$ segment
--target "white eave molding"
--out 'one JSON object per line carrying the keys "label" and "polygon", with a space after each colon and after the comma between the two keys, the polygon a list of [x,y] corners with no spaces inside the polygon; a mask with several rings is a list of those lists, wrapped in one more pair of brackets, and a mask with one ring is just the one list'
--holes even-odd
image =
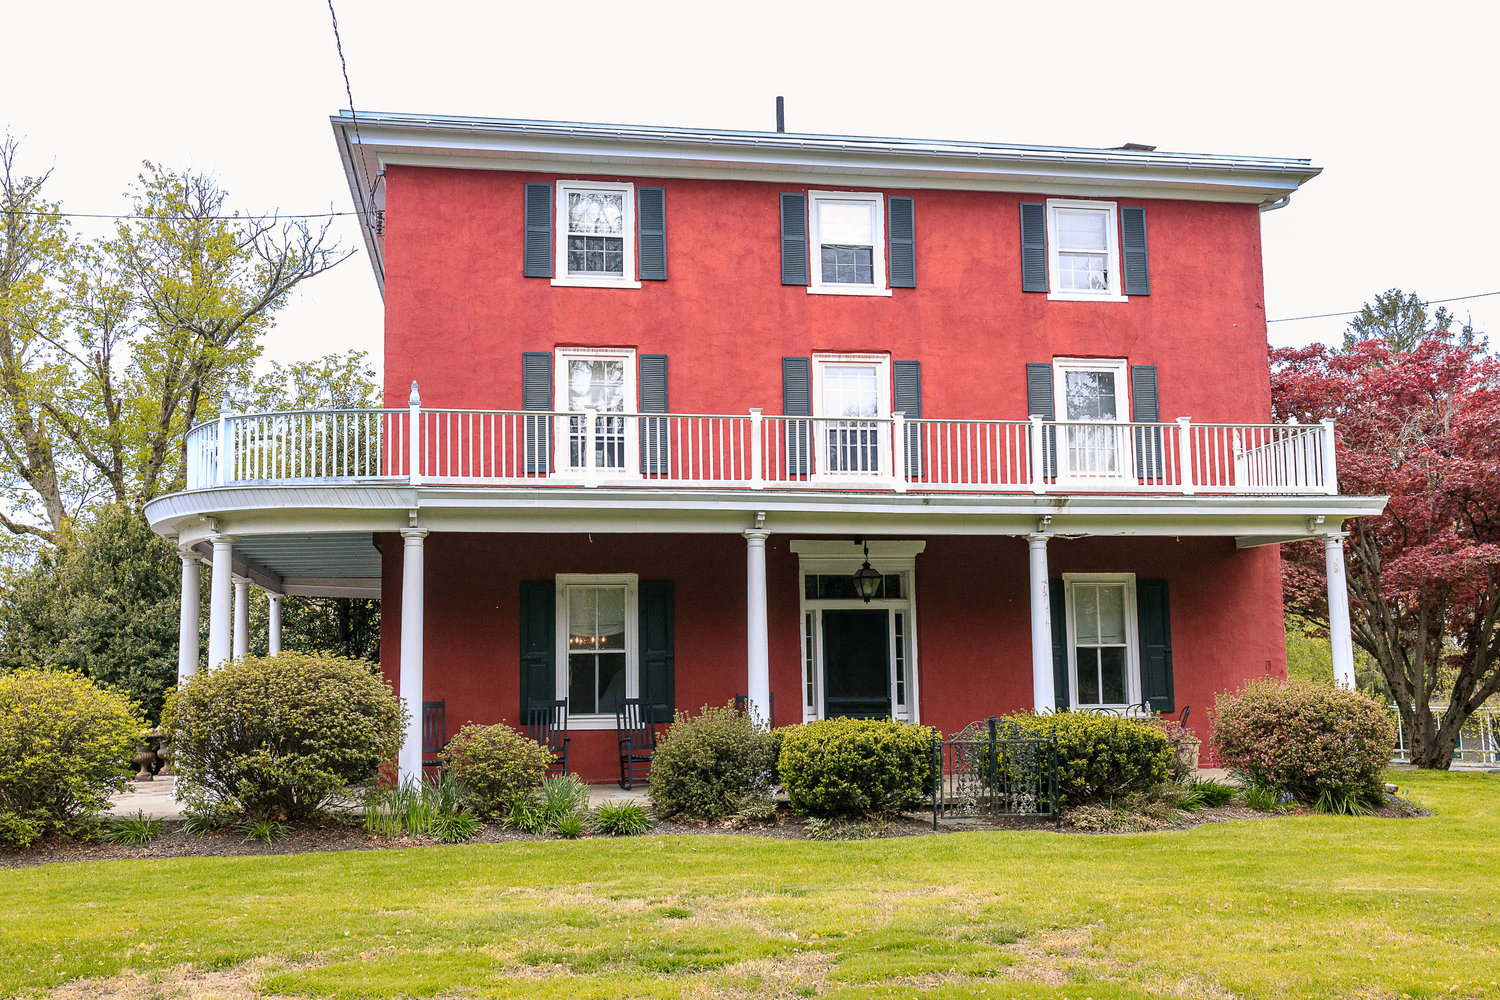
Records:
{"label": "white eave molding", "polygon": [[[361,180],[393,164],[458,168],[590,173],[659,177],[721,178],[857,188],[960,189],[1022,192],[1041,196],[1165,198],[1270,205],[1282,200],[1322,170],[1305,159],[787,133],[776,133],[365,112],[357,113],[359,140],[355,140],[352,115],[345,111],[330,118],[356,207],[372,213],[375,208]],[[383,251],[370,226],[362,227],[381,288]]]}

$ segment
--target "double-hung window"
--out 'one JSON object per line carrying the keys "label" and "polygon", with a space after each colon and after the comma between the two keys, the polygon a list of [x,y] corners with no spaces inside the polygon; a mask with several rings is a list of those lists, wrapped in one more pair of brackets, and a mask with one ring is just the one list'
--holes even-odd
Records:
{"label": "double-hung window", "polygon": [[1065,575],[1069,664],[1070,704],[1079,708],[1100,707],[1122,708],[1140,701],[1139,667],[1135,623],[1135,584],[1133,575],[1111,574]]}
{"label": "double-hung window", "polygon": [[[555,357],[555,380],[564,409],[568,412],[566,432],[559,434],[558,468],[575,472],[593,470],[624,473],[637,468],[634,457],[638,439],[627,433],[625,413],[634,412],[636,396],[636,361],[634,351],[627,349],[583,349],[559,348]],[[594,425],[590,430],[587,413],[594,410]]]}
{"label": "double-hung window", "polygon": [[635,575],[565,575],[557,577],[557,600],[560,655],[557,666],[557,690],[567,692],[570,723],[595,721],[600,726],[614,724],[614,714],[625,698],[638,697],[639,681],[636,650],[638,593]]}
{"label": "double-hung window", "polygon": [[556,255],[554,284],[612,287],[637,287],[635,261],[634,185],[630,183],[559,181],[557,185]]}
{"label": "double-hung window", "polygon": [[1051,299],[1126,301],[1121,289],[1118,238],[1117,206],[1112,202],[1104,202],[1049,199],[1047,203],[1048,245]]}
{"label": "double-hung window", "polygon": [[1059,358],[1054,361],[1054,383],[1056,394],[1056,412],[1065,423],[1058,476],[1063,480],[1088,480],[1122,478],[1130,471],[1130,450],[1129,405],[1125,361],[1112,359],[1077,359]]}
{"label": "double-hung window", "polygon": [[828,294],[891,295],[886,283],[883,197],[877,193],[825,192],[811,191],[809,195],[813,270],[809,292]]}
{"label": "double-hung window", "polygon": [[835,475],[877,475],[888,469],[888,425],[879,419],[890,414],[890,359],[884,355],[841,354],[837,355],[815,355],[813,359],[814,415],[819,447],[817,472]]}

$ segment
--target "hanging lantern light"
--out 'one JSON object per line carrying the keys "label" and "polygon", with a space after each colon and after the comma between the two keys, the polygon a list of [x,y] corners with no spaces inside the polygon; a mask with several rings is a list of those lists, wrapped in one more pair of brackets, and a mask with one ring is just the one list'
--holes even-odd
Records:
{"label": "hanging lantern light", "polygon": [[883,575],[869,564],[868,541],[864,539],[864,560],[862,565],[852,576],[852,581],[855,593],[867,603],[879,594],[883,581]]}

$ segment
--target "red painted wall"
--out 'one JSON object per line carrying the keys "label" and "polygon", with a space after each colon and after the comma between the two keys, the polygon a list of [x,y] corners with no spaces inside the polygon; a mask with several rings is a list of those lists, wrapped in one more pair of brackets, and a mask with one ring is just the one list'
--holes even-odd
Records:
{"label": "red painted wall", "polygon": [[778,191],[806,189],[769,183],[606,177],[659,184],[666,189],[669,280],[633,289],[566,288],[522,277],[523,183],[558,179],[556,175],[391,166],[387,172],[387,270],[385,370],[387,405],[404,406],[413,377],[427,406],[518,409],[521,403],[520,354],[566,344],[625,346],[669,355],[671,404],[674,412],[742,412],[754,405],[781,412],[780,357],[826,350],[881,351],[922,361],[925,417],[1025,418],[1023,363],[1065,355],[1098,355],[1158,365],[1163,418],[1255,421],[1269,418],[1269,397],[1258,211],[1254,206],[1136,199],[1121,202],[1146,205],[1152,294],[1122,303],[1048,301],[1046,294],[1020,292],[1019,202],[1043,196],[963,191],[886,191],[915,197],[918,287],[885,297],[820,296],[780,284]]}
{"label": "red painted wall", "polygon": [[[635,572],[642,578],[675,581],[676,706],[684,711],[725,702],[745,689],[745,626],[744,543],[738,536],[433,534],[426,541],[425,699],[445,699],[450,736],[464,721],[517,723],[519,712],[519,582],[561,573]],[[1236,551],[1232,539],[1097,539],[1057,540],[1048,547],[1052,572],[1127,572],[1168,579],[1177,705],[1193,705],[1193,726],[1203,734],[1215,692],[1236,687],[1247,677],[1285,674],[1284,636],[1280,624],[1279,556],[1274,548]],[[1026,543],[1014,538],[933,537],[916,563],[917,636],[922,720],[950,733],[983,716],[1027,709],[1032,705]],[[768,540],[768,564],[771,676],[779,723],[800,721],[798,565],[785,537]],[[401,544],[396,535],[379,539],[384,554],[382,668],[393,686],[399,687]],[[574,732],[570,766],[591,781],[613,781],[618,772],[612,732]]]}

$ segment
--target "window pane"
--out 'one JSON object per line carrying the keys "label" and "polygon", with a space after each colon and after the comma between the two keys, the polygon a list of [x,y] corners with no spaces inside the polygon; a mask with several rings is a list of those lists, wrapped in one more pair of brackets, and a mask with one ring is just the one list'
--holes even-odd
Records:
{"label": "window pane", "polygon": [[624,653],[602,653],[597,655],[598,687],[597,712],[606,714],[615,712],[626,697],[626,657]]}
{"label": "window pane", "polygon": [[1103,697],[1101,704],[1125,704],[1127,699],[1125,675],[1125,650],[1122,646],[1102,648],[1098,650]]}
{"label": "window pane", "polygon": [[624,360],[604,359],[569,359],[568,364],[568,410],[577,412],[589,407],[602,411],[624,412],[624,402],[625,364]]}
{"label": "window pane", "polygon": [[823,368],[824,402],[824,415],[831,417],[862,417],[867,418],[876,416],[879,402],[877,371],[876,366],[828,365]]}
{"label": "window pane", "polygon": [[616,235],[623,235],[623,192],[568,192],[568,227],[570,233],[590,233]]}
{"label": "window pane", "polygon": [[1123,585],[1107,585],[1098,587],[1099,631],[1099,642],[1103,644],[1124,645],[1126,641],[1125,598]]}
{"label": "window pane", "polygon": [[1079,420],[1116,421],[1118,411],[1116,400],[1115,373],[1111,371],[1075,371],[1064,371],[1064,389],[1066,420]]}
{"label": "window pane", "polygon": [[569,669],[568,696],[569,712],[579,714],[594,714],[598,709],[595,687],[595,658],[592,654],[584,656],[570,656],[568,661]]}
{"label": "window pane", "polygon": [[623,650],[625,646],[625,587],[608,587],[596,589],[598,616],[598,648],[609,650]]}
{"label": "window pane", "polygon": [[873,250],[869,247],[858,247],[829,244],[824,244],[821,249],[821,274],[823,283],[873,284]]}
{"label": "window pane", "polygon": [[1076,642],[1080,645],[1091,645],[1097,643],[1099,634],[1098,623],[1098,586],[1083,584],[1074,584],[1073,591]]}
{"label": "window pane", "polygon": [[1079,291],[1108,292],[1109,286],[1107,256],[1103,254],[1085,253],[1059,253],[1058,261],[1060,286],[1062,291]]}
{"label": "window pane", "polygon": [[869,247],[873,245],[873,206],[868,203],[853,202],[818,201],[820,244],[840,244]]}
{"label": "window pane", "polygon": [[1098,659],[1100,650],[1093,648],[1080,647],[1076,649],[1078,697],[1080,705],[1100,704],[1099,697]]}
{"label": "window pane", "polygon": [[568,587],[567,591],[568,603],[568,651],[590,650],[596,648],[595,628],[597,605],[597,592],[594,588],[582,587]]}
{"label": "window pane", "polygon": [[1105,210],[1085,209],[1055,209],[1056,240],[1060,250],[1107,250],[1107,232],[1108,214]]}

